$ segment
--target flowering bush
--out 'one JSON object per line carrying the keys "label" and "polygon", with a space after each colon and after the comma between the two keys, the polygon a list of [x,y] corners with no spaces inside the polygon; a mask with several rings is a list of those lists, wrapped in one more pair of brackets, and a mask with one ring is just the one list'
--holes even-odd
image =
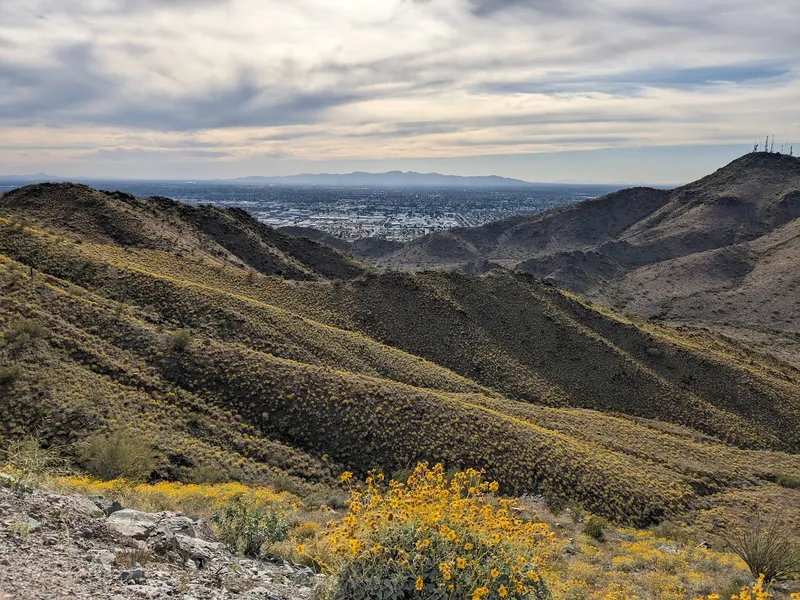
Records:
{"label": "flowering bush", "polygon": [[475,600],[494,598],[550,598],[550,592],[538,572],[540,564],[547,559],[555,537],[545,524],[515,518],[512,501],[496,498],[497,484],[483,481],[480,472],[473,470],[455,474],[449,482],[440,464],[430,469],[426,464],[420,464],[405,484],[392,481],[386,486],[380,473],[367,477],[365,489],[351,490],[350,515],[330,525],[321,538],[331,547],[338,558],[337,564],[325,565],[335,573],[335,582],[327,592],[330,600],[417,598],[468,598]]}

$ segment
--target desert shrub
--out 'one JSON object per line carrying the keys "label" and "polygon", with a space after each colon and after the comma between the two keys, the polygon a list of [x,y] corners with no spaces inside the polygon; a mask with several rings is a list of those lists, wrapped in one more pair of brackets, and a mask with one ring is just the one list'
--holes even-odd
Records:
{"label": "desert shrub", "polygon": [[601,541],[604,539],[605,533],[605,529],[608,525],[608,521],[603,517],[592,515],[585,520],[583,531],[582,532],[596,540]]}
{"label": "desert shrub", "polygon": [[81,444],[78,454],[78,463],[90,474],[106,481],[120,478],[135,481],[141,481],[146,480],[157,466],[158,462],[155,452],[150,441],[139,433],[120,431],[105,435],[97,435],[89,437]]}
{"label": "desert shrub", "polygon": [[3,366],[0,366],[0,386],[9,385],[19,378],[22,373],[22,368],[18,365],[7,365]]}
{"label": "desert shrub", "polygon": [[538,574],[539,551],[553,541],[553,535],[545,524],[513,518],[513,502],[494,497],[498,485],[482,481],[480,472],[472,470],[455,474],[449,483],[441,466],[430,468],[421,463],[404,484],[393,481],[384,486],[380,474],[368,478],[366,489],[351,491],[350,514],[326,530],[320,537],[332,550],[337,562],[325,565],[333,575],[331,584],[321,594],[326,600],[432,598],[467,598],[475,600],[490,598],[551,598],[549,590]]}
{"label": "desert shrub", "polygon": [[170,347],[173,351],[182,352],[188,348],[192,340],[192,336],[189,329],[184,328],[177,331],[172,334],[170,340]]}
{"label": "desert shrub", "polygon": [[190,469],[187,478],[190,483],[199,484],[217,484],[229,481],[231,478],[227,470],[219,466],[213,465],[200,465]]}
{"label": "desert shrub", "polygon": [[152,551],[145,547],[137,547],[119,550],[115,554],[114,565],[122,569],[131,569],[138,565],[143,567],[149,562],[152,557]]}
{"label": "desert shrub", "polygon": [[785,526],[777,519],[773,519],[765,524],[759,520],[740,530],[725,539],[727,546],[744,561],[754,577],[764,576],[767,581],[785,579],[800,572],[800,550],[795,541],[785,533]]}
{"label": "desert shrub", "polygon": [[328,489],[321,489],[315,490],[304,497],[303,502],[306,507],[327,507],[334,510],[338,510],[346,507],[348,498],[347,494],[341,490],[330,488]]}
{"label": "desert shrub", "polygon": [[285,541],[288,536],[289,524],[283,517],[274,512],[267,512],[259,508],[251,507],[240,497],[236,497],[224,509],[214,514],[211,520],[215,527],[219,539],[233,551],[246,556],[256,556],[260,555],[262,544]]}
{"label": "desert shrub", "polygon": [[684,544],[688,543],[690,541],[690,537],[687,531],[682,527],[672,521],[666,520],[650,528],[650,529],[657,537],[675,541]]}
{"label": "desert shrub", "polygon": [[781,486],[790,489],[800,489],[800,478],[795,477],[787,475],[778,475],[776,478],[776,483]]}
{"label": "desert shrub", "polygon": [[20,440],[12,441],[5,450],[0,452],[0,456],[16,477],[20,490],[29,487],[39,487],[52,477],[64,475],[66,471],[66,462],[61,447],[56,445],[46,446],[42,440],[35,436],[29,436]]}
{"label": "desert shrub", "polygon": [[13,351],[20,351],[32,345],[44,335],[44,328],[36,319],[25,319],[14,324],[6,331],[3,337],[4,343]]}
{"label": "desert shrub", "polygon": [[192,342],[192,332],[187,329],[180,329],[171,335],[170,340],[170,347],[176,352],[184,352]]}

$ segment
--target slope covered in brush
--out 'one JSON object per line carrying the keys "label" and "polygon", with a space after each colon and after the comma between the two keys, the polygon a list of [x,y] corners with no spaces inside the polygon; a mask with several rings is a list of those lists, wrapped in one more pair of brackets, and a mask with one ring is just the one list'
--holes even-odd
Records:
{"label": "slope covered in brush", "polygon": [[[485,468],[511,492],[544,492],[555,498],[577,500],[598,513],[641,523],[726,501],[733,494],[758,494],[766,499],[789,493],[789,505],[800,495],[770,482],[800,477],[797,456],[774,451],[798,449],[798,381],[793,371],[701,332],[679,331],[632,321],[585,304],[527,276],[497,270],[479,277],[440,273],[370,274],[349,280],[323,278],[318,267],[294,279],[262,275],[243,256],[251,246],[229,241],[239,226],[217,226],[219,219],[249,219],[223,210],[208,216],[164,200],[121,200],[91,191],[93,201],[108,198],[108,211],[127,211],[113,228],[104,223],[102,207],[73,203],[71,211],[48,213],[48,202],[0,198],[0,297],[3,365],[9,365],[0,384],[3,438],[38,429],[55,441],[73,441],[93,432],[132,426],[152,437],[163,455],[162,476],[184,478],[195,468],[211,465],[243,479],[274,478],[286,472],[312,481],[325,479],[333,468],[397,470],[423,459]],[[141,233],[136,243],[119,242],[123,218],[147,220],[142,205],[156,212],[150,221],[130,228]],[[158,245],[164,231],[186,233],[181,246]],[[74,222],[59,226],[58,217],[69,215]],[[266,227],[258,239],[274,239]],[[78,222],[92,224],[78,235]],[[289,239],[279,252],[295,247]]]}
{"label": "slope covered in brush", "polygon": [[[779,154],[753,153],[742,157],[705,178],[674,190],[635,188],[528,217],[518,217],[478,227],[431,234],[391,252],[370,259],[380,266],[410,269],[458,267],[482,259],[530,273],[605,304],[646,316],[687,323],[711,323],[720,326],[786,333],[795,338],[800,334],[800,281],[797,258],[800,211],[800,159]],[[772,344],[779,353],[785,340]]]}
{"label": "slope covered in brush", "polygon": [[365,266],[350,256],[304,238],[295,238],[265,226],[240,209],[221,209],[205,205],[191,206],[160,197],[140,199],[124,193],[98,191],[84,185],[66,184],[38,184],[12,191],[0,197],[0,208],[7,214],[34,220],[43,227],[77,236],[81,240],[109,243],[126,247],[144,248],[192,254],[198,258],[219,259],[234,266],[247,266],[260,273],[296,279],[335,278],[352,278],[364,272]]}

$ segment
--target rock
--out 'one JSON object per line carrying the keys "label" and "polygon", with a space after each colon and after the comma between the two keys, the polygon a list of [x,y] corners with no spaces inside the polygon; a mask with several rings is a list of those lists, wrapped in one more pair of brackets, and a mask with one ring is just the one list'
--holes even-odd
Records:
{"label": "rock", "polygon": [[115,561],[116,557],[114,553],[108,550],[100,550],[90,556],[90,560],[95,563],[99,564],[105,567],[110,567]]}
{"label": "rock", "polygon": [[704,540],[705,541],[701,541],[697,546],[698,548],[705,549],[709,549],[711,548],[711,544],[708,541]]}
{"label": "rock", "polygon": [[161,555],[167,555],[171,552],[178,550],[179,546],[174,533],[165,524],[161,523],[148,534],[146,545],[154,552]]}
{"label": "rock", "polygon": [[207,563],[226,554],[224,545],[214,542],[210,542],[197,538],[190,537],[182,534],[176,534],[175,538],[177,541],[180,549],[185,556],[187,560],[192,560],[197,564],[199,568],[203,568]]}
{"label": "rock", "polygon": [[308,567],[300,565],[294,565],[294,573],[289,578],[298,583],[305,584],[309,584],[314,580],[315,574],[313,570]]}
{"label": "rock", "polygon": [[269,589],[261,587],[257,587],[250,590],[242,597],[246,600],[281,600],[278,596],[273,595]]}
{"label": "rock", "polygon": [[680,550],[677,546],[673,545],[658,545],[660,546],[656,546],[656,550],[667,553],[671,553],[676,554],[680,552]]}
{"label": "rock", "polygon": [[75,496],[70,499],[68,506],[70,511],[79,517],[91,519],[95,519],[104,518],[106,515],[104,511],[88,498],[81,496]]}
{"label": "rock", "polygon": [[113,501],[108,499],[103,496],[93,496],[91,497],[87,498],[108,516],[123,509],[123,508],[119,502],[115,500]]}
{"label": "rock", "polygon": [[140,584],[146,581],[146,574],[144,569],[139,566],[132,569],[126,570],[121,572],[119,578],[124,583],[131,583]]}
{"label": "rock", "polygon": [[27,534],[31,534],[41,530],[41,523],[37,520],[29,516],[26,521],[27,529]]}
{"label": "rock", "polygon": [[153,515],[130,509],[124,509],[113,513],[107,518],[106,523],[107,527],[119,534],[139,540],[145,540],[156,525],[156,521]]}
{"label": "rock", "polygon": [[197,537],[193,521],[189,518],[184,516],[172,516],[161,522],[160,525],[166,526],[172,533],[185,535],[189,537]]}

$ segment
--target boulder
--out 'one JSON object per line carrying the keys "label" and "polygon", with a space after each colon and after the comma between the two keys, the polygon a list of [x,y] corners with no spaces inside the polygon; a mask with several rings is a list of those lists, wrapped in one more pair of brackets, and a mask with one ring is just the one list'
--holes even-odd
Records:
{"label": "boulder", "polygon": [[144,569],[139,566],[137,566],[132,569],[127,570],[120,572],[120,579],[123,583],[127,583],[140,584],[146,581],[146,574]]}
{"label": "boulder", "polygon": [[106,518],[105,512],[89,499],[82,496],[75,496],[70,498],[68,505],[69,512],[73,513],[77,517],[92,519]]}
{"label": "boulder", "polygon": [[189,537],[197,537],[194,522],[189,518],[185,516],[170,516],[159,523],[168,528],[172,533],[185,535]]}
{"label": "boulder", "polygon": [[164,523],[159,523],[154,529],[149,532],[146,542],[147,547],[157,554],[166,556],[179,549],[179,545],[173,532]]}
{"label": "boulder", "polygon": [[224,545],[216,542],[211,542],[181,534],[176,534],[175,537],[181,552],[185,555],[186,560],[191,560],[195,562],[199,568],[203,568],[206,564],[224,556],[226,552]]}
{"label": "boulder", "polygon": [[103,496],[92,496],[88,498],[93,503],[108,516],[123,509],[119,501],[107,499]]}
{"label": "boulder", "polygon": [[124,509],[113,513],[106,519],[106,526],[113,531],[124,536],[140,540],[146,540],[150,533],[156,526],[156,516],[131,509]]}

